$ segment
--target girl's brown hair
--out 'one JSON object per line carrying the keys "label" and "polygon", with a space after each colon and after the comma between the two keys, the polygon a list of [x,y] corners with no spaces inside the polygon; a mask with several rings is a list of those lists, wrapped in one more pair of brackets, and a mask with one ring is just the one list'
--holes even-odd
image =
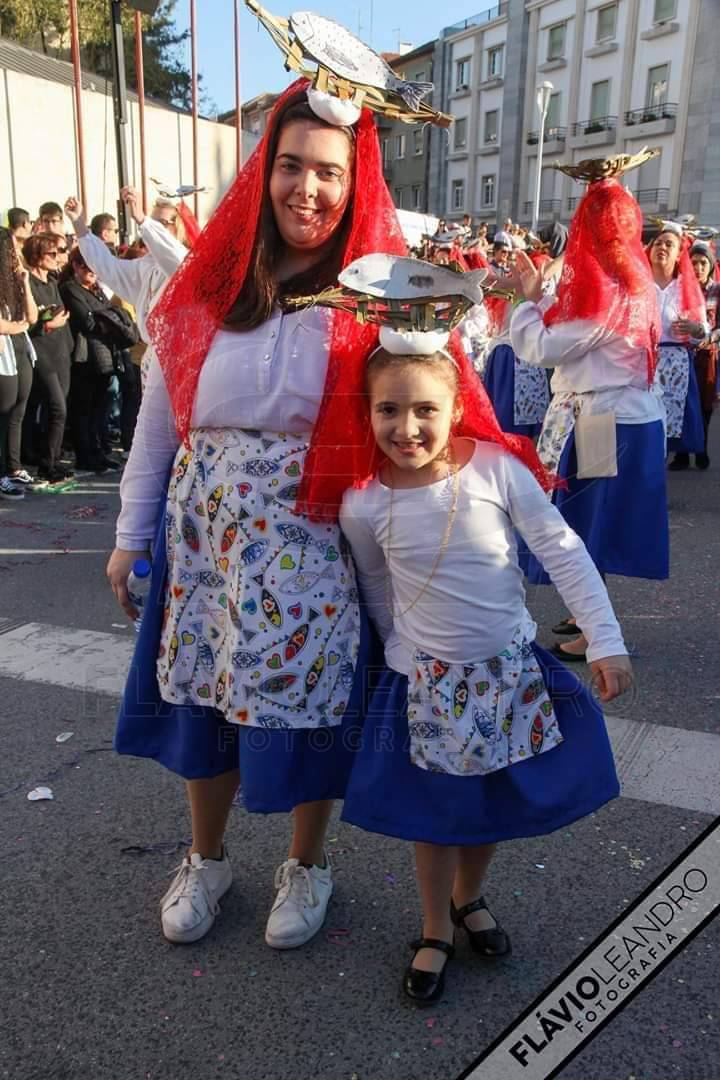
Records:
{"label": "girl's brown hair", "polygon": [[251,260],[244,283],[232,307],[226,316],[224,325],[227,329],[243,331],[259,326],[270,317],[278,301],[288,295],[309,295],[335,284],[342,267],[342,261],[352,216],[353,192],[348,202],[342,221],[318,261],[307,270],[281,283],[277,282],[275,272],[279,256],[283,248],[283,242],[276,224],[269,193],[270,179],[283,127],[294,122],[311,121],[314,125],[344,131],[354,151],[354,132],[348,127],[339,128],[322,121],[308,106],[305,90],[288,100],[269,137],[266,174],[263,183],[263,200]]}
{"label": "girl's brown hair", "polygon": [[7,230],[0,228],[0,316],[4,316],[4,309],[9,311],[11,321],[21,321],[24,317],[24,289],[20,279],[17,275],[19,263],[11,233]]}
{"label": "girl's brown hair", "polygon": [[369,393],[373,375],[385,370],[400,370],[406,367],[424,365],[432,370],[432,373],[443,379],[454,394],[459,392],[459,374],[455,363],[443,353],[437,352],[431,356],[407,355],[399,355],[393,354],[380,347],[369,357],[366,369],[366,389]]}

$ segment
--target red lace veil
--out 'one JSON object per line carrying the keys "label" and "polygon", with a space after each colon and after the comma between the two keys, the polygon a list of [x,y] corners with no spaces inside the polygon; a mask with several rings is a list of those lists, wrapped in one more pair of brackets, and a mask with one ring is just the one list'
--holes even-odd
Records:
{"label": "red lace veil", "polygon": [[603,324],[628,341],[633,347],[646,349],[648,385],[652,382],[657,360],[657,344],[659,340],[659,317],[654,282],[642,244],[642,214],[635,200],[615,178],[591,182],[571,222],[563,268],[555,302],[544,314],[545,326],[581,319],[590,320]]}
{"label": "red lace veil", "polygon": [[189,247],[193,246],[197,240],[202,230],[197,219],[185,202],[181,199],[177,205],[177,211],[183,223]]}

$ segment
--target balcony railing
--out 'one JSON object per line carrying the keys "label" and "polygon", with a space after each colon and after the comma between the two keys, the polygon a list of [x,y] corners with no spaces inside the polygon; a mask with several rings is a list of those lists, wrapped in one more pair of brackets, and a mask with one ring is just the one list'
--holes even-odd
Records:
{"label": "balcony railing", "polygon": [[613,130],[617,127],[617,116],[604,116],[592,119],[588,121],[575,123],[572,125],[571,132],[572,136],[583,136]]}
{"label": "balcony railing", "polygon": [[500,0],[502,1],[485,11],[454,24],[443,29],[441,33],[441,37],[447,37],[466,29],[476,26],[482,25],[506,14],[508,8],[508,4],[507,0]]}
{"label": "balcony railing", "polygon": [[677,116],[678,106],[676,103],[665,103],[648,107],[627,111],[624,115],[624,123],[628,126],[645,123],[649,123],[664,119],[673,119]]}
{"label": "balcony railing", "polygon": [[635,193],[635,198],[640,205],[654,204],[663,205],[667,205],[669,198],[669,189],[665,188],[659,188],[657,189],[641,189]]}
{"label": "balcony railing", "polygon": [[575,196],[571,197],[568,197],[566,201],[568,211],[574,211],[577,206],[581,200],[582,196]]}
{"label": "balcony railing", "polygon": [[[540,214],[553,214],[560,213],[562,204],[562,200],[558,199],[541,199],[539,207]],[[524,202],[524,211],[525,215],[531,215],[533,211],[534,205],[532,201]]]}
{"label": "balcony railing", "polygon": [[[544,137],[545,142],[558,141],[565,141],[567,133],[567,127],[554,126],[546,128]],[[527,134],[526,141],[527,145],[537,145],[539,142],[540,131],[532,131]]]}

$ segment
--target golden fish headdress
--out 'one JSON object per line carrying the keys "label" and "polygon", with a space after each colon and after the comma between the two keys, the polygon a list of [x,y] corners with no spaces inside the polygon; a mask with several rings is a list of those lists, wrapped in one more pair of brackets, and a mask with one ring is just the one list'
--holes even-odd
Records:
{"label": "golden fish headdress", "polygon": [[637,168],[656,157],[661,153],[659,148],[650,149],[645,147],[635,154],[622,154],[600,159],[585,159],[574,165],[554,163],[552,167],[578,181],[590,183],[607,179],[616,178],[633,169]]}

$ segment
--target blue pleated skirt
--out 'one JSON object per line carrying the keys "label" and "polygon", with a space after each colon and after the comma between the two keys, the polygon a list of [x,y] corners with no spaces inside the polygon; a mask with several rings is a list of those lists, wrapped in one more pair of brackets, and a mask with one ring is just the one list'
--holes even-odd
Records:
{"label": "blue pleated skirt", "polygon": [[586,688],[565,666],[540,647],[533,645],[565,741],[547,752],[483,776],[457,776],[426,771],[410,763],[407,710],[408,678],[388,669],[381,677],[370,702],[361,745],[354,763],[343,810],[343,819],[370,831],[408,840],[448,845],[475,845],[545,834],[584,817],[618,795],[619,784],[602,712]]}
{"label": "blue pleated skirt", "polygon": [[[583,540],[598,570],[608,574],[653,579],[666,579],[669,574],[669,531],[667,507],[664,428],[661,420],[645,424],[617,424],[618,476],[578,480],[574,433],[570,435],[559,462],[559,474],[568,481],[567,490],[556,490],[553,499],[568,524]],[[519,537],[519,560],[531,584],[548,584],[550,579],[539,562]]]}
{"label": "blue pleated skirt", "polygon": [[167,569],[164,517],[155,540],[151,586],[119,714],[114,744],[118,753],[153,759],[186,779],[210,778],[239,767],[244,803],[248,811],[264,813],[289,811],[298,804],[311,801],[343,798],[361,731],[372,671],[382,664],[382,655],[361,604],[361,639],[355,681],[346,713],[339,726],[306,730],[267,730],[228,723],[217,709],[195,705],[185,706],[167,703],[160,697],[156,669],[164,606]]}
{"label": "blue pleated skirt", "polygon": [[514,419],[515,379],[515,354],[510,346],[502,344],[495,347],[488,358],[483,376],[484,387],[493,405],[501,429],[505,432],[523,435],[533,438],[538,436],[542,427],[542,421],[525,424],[516,424]]}
{"label": "blue pleated skirt", "polygon": [[690,453],[703,453],[705,446],[705,434],[703,420],[701,399],[695,366],[691,359],[689,366],[689,379],[688,392],[684,407],[682,432],[680,437],[671,438],[667,440],[667,448],[669,452]]}

